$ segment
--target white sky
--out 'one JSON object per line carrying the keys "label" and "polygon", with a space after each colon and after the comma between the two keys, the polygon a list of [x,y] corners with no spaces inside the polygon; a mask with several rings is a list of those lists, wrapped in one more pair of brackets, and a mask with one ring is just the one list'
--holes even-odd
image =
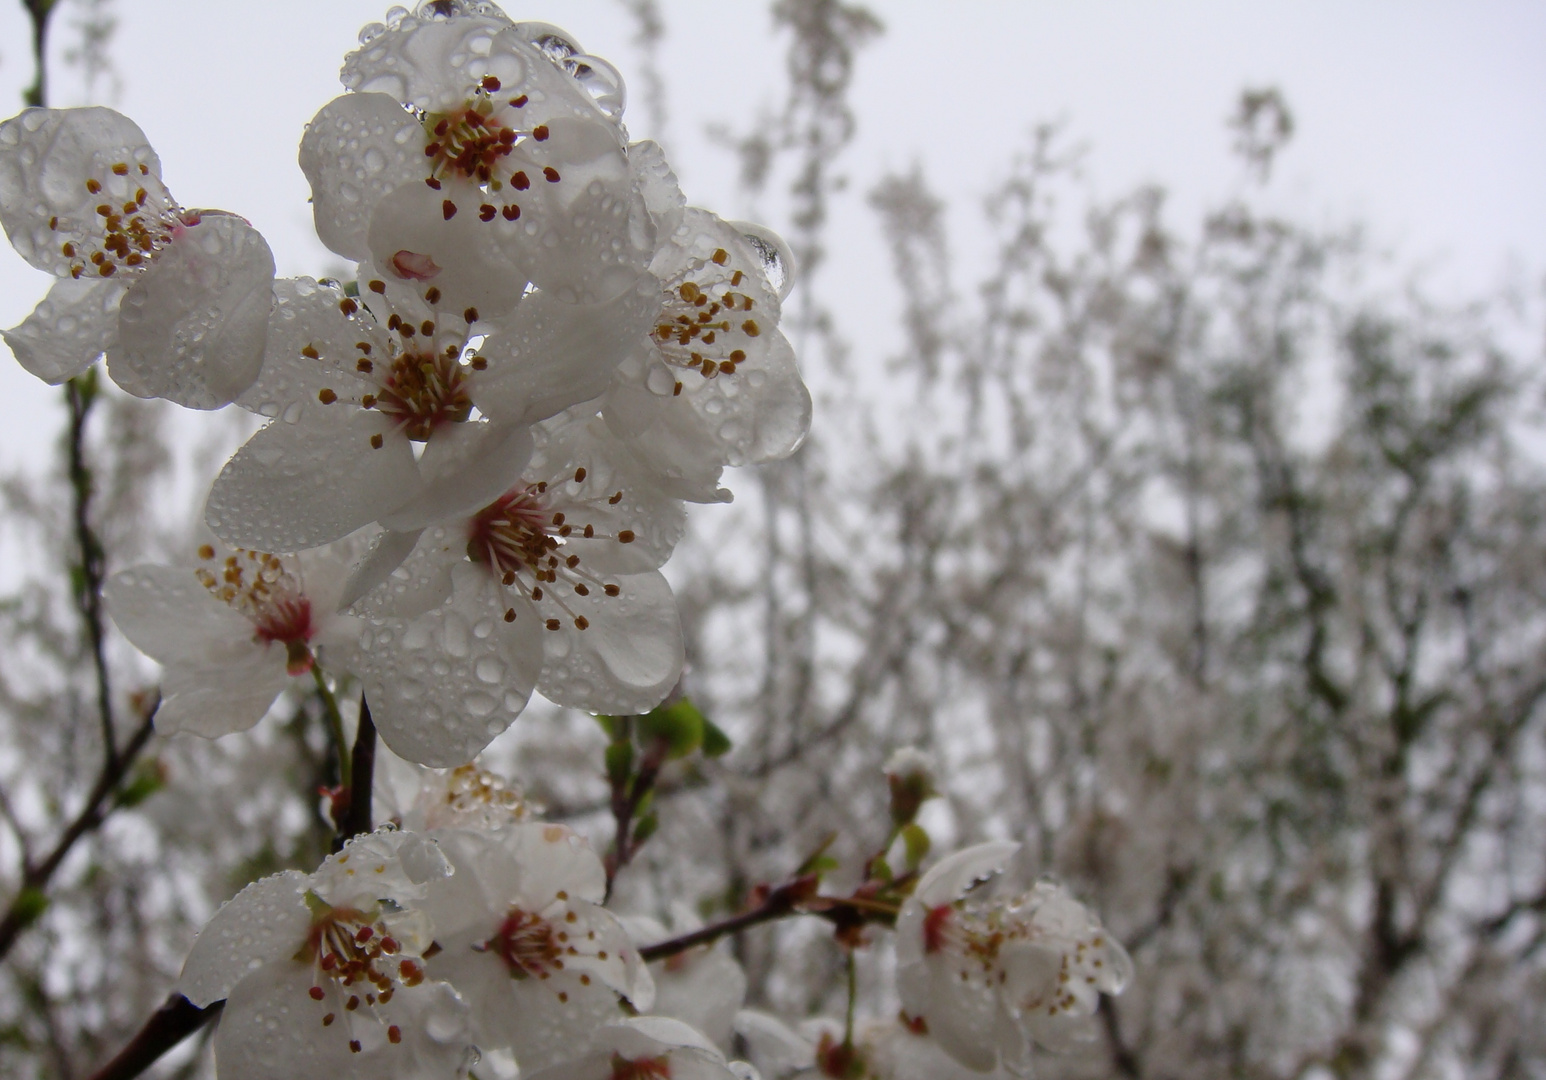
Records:
{"label": "white sky", "polygon": [[[855,98],[860,137],[844,163],[852,185],[837,209],[839,249],[831,270],[847,282],[886,273],[886,256],[863,196],[884,171],[921,161],[937,189],[952,199],[952,225],[970,231],[981,199],[1036,121],[1062,118],[1074,139],[1090,144],[1090,182],[1108,195],[1149,180],[1170,186],[1179,223],[1232,189],[1235,176],[1223,123],[1241,87],[1275,84],[1286,93],[1299,130],[1274,179],[1273,199],[1300,217],[1328,224],[1360,219],[1440,284],[1468,294],[1499,285],[1510,271],[1536,283],[1546,265],[1546,5],[1532,0],[1170,0],[875,0],[888,32],[861,55]],[[335,74],[360,25],[385,12],[378,0],[118,0],[120,28],[113,47],[123,92],[112,104],[139,122],[162,157],[164,179],[182,204],[239,211],[267,235],[283,275],[341,269],[314,239],[295,151],[302,124],[339,89]],[[713,121],[743,127],[774,99],[784,59],[762,4],[744,0],[664,0],[672,155],[689,198],[731,217],[747,215],[733,188],[734,165],[702,136]],[[615,0],[556,0],[507,7],[512,16],[553,21],[628,74],[638,68],[632,26]],[[56,395],[8,362],[0,365],[0,388],[14,419],[0,431],[0,472],[47,452],[62,415]],[[20,3],[0,0],[0,116],[31,76]],[[15,325],[45,292],[48,281],[0,244],[0,325]],[[67,69],[56,66],[55,104],[84,102]],[[71,36],[68,4],[55,31],[61,48]],[[629,114],[635,136],[651,135],[638,108]],[[958,286],[973,275],[957,260]]]}

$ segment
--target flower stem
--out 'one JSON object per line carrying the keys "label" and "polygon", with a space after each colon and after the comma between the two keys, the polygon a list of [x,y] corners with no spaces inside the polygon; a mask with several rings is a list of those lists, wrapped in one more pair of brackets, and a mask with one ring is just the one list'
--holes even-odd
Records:
{"label": "flower stem", "polygon": [[352,837],[370,831],[372,827],[372,803],[374,763],[376,750],[377,734],[366,698],[362,693],[356,736],[351,754],[353,784],[349,785],[347,809],[338,826],[333,849],[338,850]]}
{"label": "flower stem", "polygon": [[856,956],[853,949],[846,949],[847,999],[843,1048],[851,1052],[853,1048],[853,1041],[857,995]]}
{"label": "flower stem", "polygon": [[339,785],[345,789],[352,789],[352,755],[345,739],[342,719],[336,698],[320,666],[313,663],[312,672],[314,681],[337,757],[339,769]]}

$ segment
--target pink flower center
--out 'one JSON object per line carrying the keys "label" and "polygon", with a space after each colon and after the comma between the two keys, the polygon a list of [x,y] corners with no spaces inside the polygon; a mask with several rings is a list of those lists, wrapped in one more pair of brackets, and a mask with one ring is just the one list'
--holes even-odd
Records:
{"label": "pink flower center", "polygon": [[614,1053],[611,1061],[612,1069],[610,1080],[669,1080],[672,1074],[668,1057],[664,1055],[653,1058],[626,1059]]}
{"label": "pink flower center", "polygon": [[504,961],[512,978],[523,979],[530,977],[546,979],[555,971],[563,968],[563,946],[553,925],[538,915],[513,906],[493,938],[485,944],[485,948],[494,952]]}
{"label": "pink flower center", "polygon": [[241,549],[228,556],[216,567],[214,547],[205,544],[199,551],[200,559],[211,565],[198,567],[194,574],[209,592],[247,617],[255,625],[254,640],[264,643],[278,642],[287,648],[287,669],[292,676],[310,672],[313,662],[309,643],[315,632],[310,601],[301,591],[300,582],[284,568],[280,559],[272,554]]}

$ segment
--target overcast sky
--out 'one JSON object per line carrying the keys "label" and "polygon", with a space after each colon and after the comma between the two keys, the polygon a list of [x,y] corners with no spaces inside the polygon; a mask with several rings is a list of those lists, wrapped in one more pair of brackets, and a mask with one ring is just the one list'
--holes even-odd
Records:
{"label": "overcast sky", "polygon": [[[885,255],[862,197],[884,171],[920,161],[937,189],[952,199],[953,225],[969,232],[983,196],[1037,121],[1063,119],[1072,137],[1089,145],[1089,181],[1108,195],[1151,180],[1169,186],[1179,222],[1230,190],[1235,173],[1222,124],[1242,86],[1276,85],[1287,95],[1299,130],[1275,176],[1272,198],[1301,218],[1328,224],[1360,220],[1444,288],[1479,293],[1514,275],[1538,283],[1546,266],[1546,5],[1535,0],[1168,0],[879,0],[871,5],[888,29],[861,57],[855,99],[861,130],[844,166],[853,183],[839,212],[843,251],[833,270],[847,275],[885,274]],[[113,56],[121,86],[98,83],[97,98],[138,120],[162,158],[164,179],[183,205],[231,209],[249,218],[270,239],[281,273],[322,273],[339,267],[315,240],[295,152],[302,124],[339,89],[335,73],[362,23],[381,17],[385,5],[367,0],[118,0]],[[734,166],[702,133],[713,122],[744,126],[777,99],[783,42],[771,34],[764,4],[745,0],[664,0],[671,149],[689,199],[733,217],[748,212],[733,189]],[[514,17],[553,21],[629,75],[638,64],[632,26],[615,0],[556,0],[507,8]],[[0,471],[39,451],[56,428],[56,394],[8,364],[0,368],[0,389],[20,419],[0,431]],[[31,73],[19,0],[0,0],[0,101],[16,102]],[[15,325],[45,292],[48,281],[5,248],[0,254],[0,325]],[[83,89],[60,66],[53,87],[54,104],[84,103]],[[58,47],[70,44],[74,2],[62,4]],[[654,135],[637,109],[628,115],[635,136]]]}

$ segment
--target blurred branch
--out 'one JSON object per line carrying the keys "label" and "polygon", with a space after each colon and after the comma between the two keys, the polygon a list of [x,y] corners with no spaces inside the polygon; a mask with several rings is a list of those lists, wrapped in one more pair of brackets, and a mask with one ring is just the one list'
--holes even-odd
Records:
{"label": "blurred branch", "polygon": [[111,684],[105,656],[105,629],[101,595],[105,574],[105,550],[90,521],[90,508],[94,481],[85,459],[86,422],[97,399],[97,373],[94,367],[83,375],[71,379],[64,385],[70,414],[67,442],[67,466],[72,495],[72,524],[80,561],[77,575],[72,569],[72,582],[77,606],[84,623],[97,685],[97,703],[104,745],[105,767],[110,770],[115,766],[118,753],[112,704]]}
{"label": "blurred branch", "polygon": [[87,1080],[132,1080],[170,1050],[220,1014],[225,1001],[217,1001],[202,1010],[181,994],[173,993],[151,1016],[142,1028],[114,1058],[90,1076]]}
{"label": "blurred branch", "polygon": [[346,809],[338,824],[333,850],[341,850],[345,842],[357,835],[371,831],[373,780],[377,733],[366,698],[362,694],[356,735],[350,755],[352,766],[350,770],[351,781],[344,792],[348,800]]}
{"label": "blurred branch", "polygon": [[54,874],[78,841],[101,826],[115,806],[107,800],[115,794],[129,769],[154,732],[154,717],[159,705],[159,698],[151,707],[123,750],[111,763],[105,764],[83,807],[42,862],[25,870],[19,890],[0,921],[0,959],[7,954],[21,931],[41,915],[47,904],[45,891]]}

